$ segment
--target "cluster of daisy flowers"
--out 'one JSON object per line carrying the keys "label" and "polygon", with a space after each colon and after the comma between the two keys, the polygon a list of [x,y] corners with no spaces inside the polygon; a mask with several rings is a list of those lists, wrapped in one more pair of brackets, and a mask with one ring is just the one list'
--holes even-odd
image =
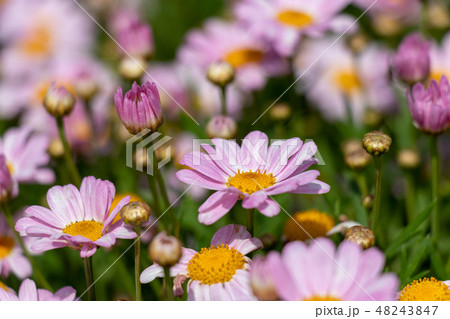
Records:
{"label": "cluster of daisy flowers", "polygon": [[[416,0],[379,0],[376,6],[370,0],[243,0],[226,3],[227,18],[217,17],[195,22],[196,28],[187,30],[169,62],[159,23],[152,27],[145,18],[149,5],[143,1],[105,1],[7,0],[0,1],[0,264],[0,301],[70,301],[102,299],[236,301],[450,301],[450,284],[443,260],[449,256],[443,244],[449,237],[440,229],[449,221],[443,212],[448,208],[448,176],[450,113],[450,19],[446,5]],[[96,34],[96,19],[105,23],[106,39]],[[122,276],[110,275],[116,262]],[[85,284],[76,275],[84,270]],[[365,169],[373,163],[375,174]],[[420,25],[423,30],[406,33]],[[396,151],[396,162],[389,156]]]}

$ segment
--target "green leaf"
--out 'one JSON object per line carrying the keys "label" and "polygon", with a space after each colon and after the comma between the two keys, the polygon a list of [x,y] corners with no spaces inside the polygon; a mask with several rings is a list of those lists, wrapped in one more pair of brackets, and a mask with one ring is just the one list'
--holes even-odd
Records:
{"label": "green leaf", "polygon": [[440,280],[446,280],[448,279],[448,275],[441,257],[438,252],[433,248],[431,244],[429,246],[430,254],[431,264],[433,271]]}
{"label": "green leaf", "polygon": [[415,252],[409,259],[408,265],[406,269],[406,276],[407,278],[411,277],[418,267],[423,261],[427,255],[429,250],[430,244],[429,236],[426,236],[421,242],[415,251]]}
{"label": "green leaf", "polygon": [[411,223],[400,232],[385,251],[386,257],[389,258],[396,254],[401,246],[403,244],[412,238],[420,232],[419,228],[425,220],[427,220],[430,214],[436,203],[436,201],[434,201],[420,213],[416,217]]}

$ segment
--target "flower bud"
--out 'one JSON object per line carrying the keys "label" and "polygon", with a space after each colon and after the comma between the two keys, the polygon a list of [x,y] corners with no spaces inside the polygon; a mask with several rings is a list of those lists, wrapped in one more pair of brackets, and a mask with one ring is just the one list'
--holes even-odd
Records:
{"label": "flower bud", "polygon": [[360,144],[359,145],[359,149],[350,153],[346,154],[345,155],[345,162],[349,168],[356,170],[360,170],[364,168],[369,164],[371,160],[371,156],[362,148]]}
{"label": "flower bud", "polygon": [[148,165],[148,156],[147,149],[143,148],[137,148],[134,154],[134,161],[137,169],[141,169],[146,170]]}
{"label": "flower bud", "polygon": [[278,300],[277,292],[276,289],[272,274],[276,266],[277,260],[279,263],[279,257],[273,252],[268,254],[266,258],[259,256],[255,257],[252,263],[252,266],[250,270],[250,286],[254,295],[258,298],[263,301],[273,301]]}
{"label": "flower bud", "polygon": [[370,210],[373,208],[374,200],[374,196],[372,195],[367,195],[363,197],[361,203],[362,201],[362,206],[367,209]]}
{"label": "flower bud", "polygon": [[147,63],[146,62],[143,58],[139,57],[137,57],[131,58],[127,56],[121,59],[119,66],[119,72],[122,77],[128,80],[135,81],[141,78],[144,74],[147,67]]}
{"label": "flower bud", "polygon": [[424,40],[419,34],[413,34],[406,37],[401,43],[393,60],[393,71],[396,77],[408,84],[412,85],[418,82],[424,81],[429,77],[431,64],[429,50],[430,52],[430,46],[429,42]]}
{"label": "flower bud", "polygon": [[207,73],[207,77],[210,82],[220,87],[225,87],[234,80],[235,73],[235,69],[230,63],[226,62],[213,62],[209,67]]}
{"label": "flower bud", "polygon": [[291,108],[288,104],[284,103],[278,103],[272,107],[269,112],[270,117],[274,120],[282,121],[286,120],[290,117],[291,113]]}
{"label": "flower bud", "polygon": [[358,33],[352,34],[350,35],[348,39],[348,43],[353,52],[357,54],[361,52],[366,48],[369,43],[369,39],[367,35],[361,32],[356,32]]}
{"label": "flower bud", "polygon": [[263,244],[263,247],[266,249],[270,249],[274,247],[276,245],[277,241],[277,237],[274,235],[270,233],[265,233],[259,238]]}
{"label": "flower bud", "polygon": [[362,226],[354,226],[348,229],[347,230],[345,236],[345,240],[352,242],[360,246],[364,250],[369,248],[373,246],[375,242],[375,237],[373,231],[366,227]]}
{"label": "flower bud", "polygon": [[126,53],[130,54],[135,57],[141,57],[145,59],[151,57],[154,51],[153,36],[151,28],[148,24],[142,23],[138,21],[133,21],[125,27],[119,30],[118,41]]}
{"label": "flower bud", "polygon": [[75,88],[76,94],[80,97],[85,100],[89,100],[93,98],[97,93],[99,89],[97,82],[92,78],[87,76],[81,76],[75,83]]}
{"label": "flower bud", "polygon": [[445,29],[449,27],[450,25],[450,13],[448,7],[446,4],[438,2],[433,1],[428,3],[427,2],[428,7],[427,14],[428,14],[428,18],[427,19],[430,26],[437,29]]}
{"label": "flower bud", "polygon": [[408,92],[407,97],[410,112],[415,126],[419,129],[426,133],[434,135],[441,134],[450,128],[450,87],[449,82],[446,76],[442,76],[439,83],[434,80],[431,81],[429,87],[425,88],[421,83],[416,84],[410,92]]}
{"label": "flower bud", "polygon": [[137,134],[146,129],[154,131],[163,123],[163,117],[159,94],[155,83],[145,82],[141,87],[135,83],[132,85],[132,89],[124,95],[122,89],[119,87],[114,97],[115,105],[119,116],[122,122],[131,134]]}
{"label": "flower bud", "polygon": [[413,169],[418,167],[420,163],[420,154],[415,150],[410,149],[406,149],[400,151],[397,157],[397,160],[400,166],[401,167],[405,169]]}
{"label": "flower bud", "polygon": [[7,164],[5,156],[1,155],[0,156],[0,204],[2,204],[6,202],[11,199],[13,193],[14,183],[11,175],[10,170]]}
{"label": "flower bud", "polygon": [[368,133],[364,136],[362,144],[365,150],[370,154],[374,156],[379,156],[387,152],[391,146],[392,140],[388,135],[380,131],[375,131]]}
{"label": "flower bud", "polygon": [[61,158],[64,154],[64,149],[62,141],[58,138],[54,138],[50,143],[48,148],[48,152],[52,158]]}
{"label": "flower bud", "polygon": [[62,117],[70,114],[73,109],[75,105],[76,101],[73,95],[63,86],[57,87],[55,83],[52,83],[48,90],[44,99],[43,103],[48,113],[56,117]]}
{"label": "flower bud", "polygon": [[139,227],[149,219],[151,213],[151,209],[147,203],[139,201],[132,201],[125,205],[120,211],[120,215],[122,219],[125,223],[134,227]]}
{"label": "flower bud", "polygon": [[237,131],[237,126],[235,122],[231,117],[220,115],[212,117],[207,125],[206,130],[207,133],[210,138],[217,138],[230,139],[234,137]]}
{"label": "flower bud", "polygon": [[172,236],[167,236],[165,232],[161,232],[154,238],[149,247],[149,255],[152,260],[159,265],[163,267],[171,267],[178,263],[182,255],[181,243],[178,239]]}

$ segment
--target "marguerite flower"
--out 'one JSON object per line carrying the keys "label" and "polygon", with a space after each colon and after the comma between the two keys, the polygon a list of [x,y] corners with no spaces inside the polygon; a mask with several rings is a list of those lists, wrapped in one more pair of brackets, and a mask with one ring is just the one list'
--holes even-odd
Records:
{"label": "marguerite flower", "polygon": [[228,23],[218,20],[209,20],[202,30],[195,30],[189,33],[187,37],[187,43],[181,50],[179,56],[181,62],[187,65],[192,65],[200,68],[205,74],[208,67],[214,62],[225,61],[231,64],[236,70],[236,81],[241,89],[249,91],[256,90],[262,88],[265,84],[268,77],[272,75],[276,75],[286,71],[286,66],[280,59],[276,57],[262,38],[254,35],[249,29],[235,23]]}
{"label": "marguerite flower", "polygon": [[319,162],[313,156],[317,151],[317,147],[314,142],[303,143],[299,138],[294,138],[284,141],[278,141],[269,146],[267,135],[257,130],[248,134],[244,139],[240,148],[234,140],[212,139],[215,148],[210,145],[201,144],[208,154],[196,151],[186,154],[179,163],[192,169],[184,169],[177,172],[177,176],[180,181],[216,191],[199,209],[199,221],[204,224],[212,224],[226,214],[240,198],[244,208],[249,209],[255,208],[268,217],[276,216],[280,210],[279,206],[270,196],[283,193],[306,194],[320,194],[329,192],[330,186],[316,179],[321,174],[316,170],[305,171],[308,167]]}
{"label": "marguerite flower", "polygon": [[53,182],[55,177],[53,171],[45,166],[49,164],[50,158],[47,152],[49,141],[48,137],[41,134],[32,134],[30,127],[12,128],[6,131],[2,139],[0,139],[0,154],[4,155],[13,180],[19,183],[32,183],[49,184]]}
{"label": "marguerite flower", "polygon": [[430,51],[431,69],[431,74],[430,78],[439,82],[441,78],[444,74],[448,78],[450,78],[450,32],[442,40],[440,46],[436,43],[432,43]]}
{"label": "marguerite flower", "polygon": [[309,246],[303,242],[298,241],[289,243],[285,246],[280,256],[278,271],[272,271],[278,294],[281,300],[332,301],[342,300],[347,301],[370,300],[382,301],[395,300],[397,294],[398,278],[392,273],[382,274],[385,260],[383,254],[376,248],[370,248],[364,251],[356,244],[344,240],[336,250],[335,244],[330,239],[318,238]]}
{"label": "marguerite flower", "polygon": [[297,240],[306,241],[319,237],[326,237],[328,232],[335,226],[334,220],[329,214],[313,209],[306,211],[302,212],[298,212],[292,215],[292,218],[290,218],[286,221],[283,232],[284,237],[289,241],[293,241]]}
{"label": "marguerite flower", "polygon": [[353,23],[351,19],[343,17],[337,17],[340,11],[346,7],[352,0],[339,0],[333,1],[321,0],[309,1],[287,0],[245,0],[237,3],[235,12],[239,20],[249,25],[253,29],[271,42],[279,54],[285,56],[291,56],[298,45],[303,34],[310,36],[322,36],[327,30],[343,29],[342,23],[349,26]]}
{"label": "marguerite flower", "polygon": [[122,207],[129,202],[130,196],[124,197],[110,214],[109,210],[115,194],[115,187],[111,182],[98,179],[90,175],[83,180],[79,191],[74,185],[58,186],[52,187],[47,194],[47,201],[50,209],[39,206],[31,206],[25,210],[26,217],[20,219],[16,225],[16,230],[20,232],[21,236],[36,237],[41,238],[31,245],[31,251],[40,252],[68,246],[74,249],[80,250],[80,256],[83,258],[92,256],[96,251],[98,246],[107,247],[113,246],[118,238],[131,239],[137,236],[129,226],[124,225],[122,220],[112,223]]}
{"label": "marguerite flower", "polygon": [[76,293],[75,289],[69,286],[64,287],[55,292],[55,294],[47,290],[43,289],[37,289],[36,285],[33,281],[29,279],[25,279],[22,283],[20,287],[18,295],[13,291],[9,290],[5,290],[0,288],[0,301],[74,301],[76,297]]}
{"label": "marguerite flower", "polygon": [[422,278],[418,280],[415,280],[411,283],[405,286],[399,295],[399,300],[402,301],[450,301],[450,296],[449,281],[443,282],[432,277],[430,278]]}
{"label": "marguerite flower", "polygon": [[[174,265],[170,270],[171,276],[185,279],[189,277],[188,290],[188,300],[256,300],[252,294],[249,285],[249,269],[251,260],[245,255],[263,246],[261,242],[258,238],[252,238],[250,234],[243,225],[228,225],[219,229],[212,238],[210,247],[204,248],[199,252],[187,248],[183,248],[182,256],[178,264]],[[141,283],[148,283],[156,278],[164,276],[163,268],[156,264],[153,265],[144,270],[140,277]]]}
{"label": "marguerite flower", "polygon": [[24,256],[21,248],[16,242],[13,231],[8,225],[4,217],[0,214],[0,276],[4,277],[4,278],[8,277],[11,272],[15,274],[18,278],[23,279],[31,275],[32,271],[31,265],[27,258]]}

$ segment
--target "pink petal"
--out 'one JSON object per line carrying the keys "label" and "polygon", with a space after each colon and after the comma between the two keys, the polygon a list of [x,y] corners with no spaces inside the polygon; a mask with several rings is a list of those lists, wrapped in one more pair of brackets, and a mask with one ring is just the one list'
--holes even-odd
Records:
{"label": "pink petal", "polygon": [[200,207],[199,210],[199,222],[208,225],[212,224],[226,214],[235,204],[239,198],[239,194],[234,192],[224,190],[213,193]]}

